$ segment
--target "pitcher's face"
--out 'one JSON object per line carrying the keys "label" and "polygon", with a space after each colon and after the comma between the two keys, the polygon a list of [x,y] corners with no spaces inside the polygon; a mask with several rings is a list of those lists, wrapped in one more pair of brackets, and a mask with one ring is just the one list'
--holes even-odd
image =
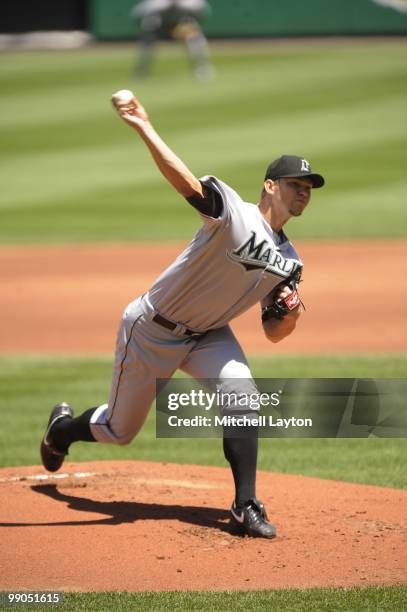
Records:
{"label": "pitcher's face", "polygon": [[293,178],[287,177],[278,179],[281,200],[286,207],[290,215],[295,216],[300,216],[305,208],[308,204],[311,198],[312,180],[305,178]]}

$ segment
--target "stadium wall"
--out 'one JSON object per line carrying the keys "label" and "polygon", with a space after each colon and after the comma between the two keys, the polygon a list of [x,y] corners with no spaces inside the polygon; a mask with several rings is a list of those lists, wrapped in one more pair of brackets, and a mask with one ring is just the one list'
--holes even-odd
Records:
{"label": "stadium wall", "polygon": [[[211,14],[205,19],[204,28],[208,37],[215,38],[300,36],[349,35],[382,35],[407,34],[407,0],[283,0],[210,0]],[[131,8],[136,4],[134,0],[89,0],[89,29],[99,40],[132,39],[138,35],[137,25],[129,16]]]}

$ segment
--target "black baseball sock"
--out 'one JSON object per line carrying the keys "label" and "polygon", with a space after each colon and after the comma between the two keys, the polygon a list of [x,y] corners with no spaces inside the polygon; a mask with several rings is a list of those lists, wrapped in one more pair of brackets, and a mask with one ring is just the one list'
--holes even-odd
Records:
{"label": "black baseball sock", "polygon": [[59,420],[52,429],[52,439],[54,444],[57,449],[66,453],[71,443],[78,441],[85,441],[92,442],[96,441],[90,430],[90,419],[96,408],[91,408],[86,411],[76,418],[67,417]]}
{"label": "black baseball sock", "polygon": [[256,425],[251,427],[224,427],[223,449],[225,457],[230,464],[234,479],[236,493],[235,498],[236,505],[241,506],[250,499],[255,498],[256,492],[256,475],[258,444],[258,429]]}

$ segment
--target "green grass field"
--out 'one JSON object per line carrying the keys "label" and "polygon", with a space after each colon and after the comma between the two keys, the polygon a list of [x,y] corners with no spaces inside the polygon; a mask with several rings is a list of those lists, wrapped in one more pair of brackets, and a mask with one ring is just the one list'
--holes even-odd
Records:
{"label": "green grass field", "polygon": [[[50,408],[59,401],[69,401],[80,412],[91,406],[102,404],[107,398],[110,384],[111,358],[103,357],[96,359],[47,357],[0,358],[0,387],[2,391],[2,429],[0,433],[0,466],[39,464],[38,446]],[[261,439],[259,470],[304,474],[320,477],[403,488],[407,486],[404,464],[406,455],[405,439]],[[125,448],[112,445],[77,444],[71,450],[70,459],[74,461],[121,459],[133,459],[226,466],[219,439],[203,439],[199,441],[199,453],[193,452],[197,442],[193,439],[155,439],[155,410],[151,410],[148,420],[140,433],[130,446]],[[294,377],[313,377],[317,371],[319,377],[387,377],[407,377],[407,358],[402,356],[359,356],[325,357],[286,358],[277,360],[261,358],[251,360],[254,375],[260,377]]]}
{"label": "green grass field", "polygon": [[[198,225],[196,215],[163,181],[137,135],[120,122],[110,107],[110,93],[119,88],[132,88],[147,107],[157,129],[197,176],[213,173],[233,186],[247,201],[257,201],[267,163],[284,152],[305,155],[327,179],[327,188],[316,193],[301,222],[289,226],[288,234],[294,238],[336,239],[381,237],[406,238],[407,226],[404,186],[407,161],[407,42],[364,40],[212,45],[217,80],[202,84],[192,80],[184,54],[177,48],[166,49],[158,56],[154,75],[150,80],[132,81],[133,46],[101,46],[73,52],[7,52],[0,64],[0,244],[111,242],[189,238]],[[0,358],[0,466],[39,464],[38,447],[50,406],[65,398],[79,411],[106,400],[110,383],[111,357],[4,356]],[[66,594],[63,610],[406,610],[406,587],[394,588],[211,593],[115,594]],[[405,439],[266,439],[261,441],[259,469],[405,488]],[[256,377],[407,377],[407,355],[353,355],[268,359],[251,357],[250,362]],[[154,410],[140,435],[128,448],[78,443],[69,456],[74,461],[101,459],[136,459],[191,463],[225,465],[219,440],[200,440],[200,454],[192,453],[194,440],[156,440]]]}
{"label": "green grass field", "polygon": [[[86,594],[66,593],[62,604],[57,605],[56,609],[66,612],[82,611],[87,612],[111,610],[122,612],[143,611],[160,612],[168,610],[180,612],[193,611],[218,612],[271,610],[275,611],[288,610],[294,612],[346,612],[352,610],[360,612],[398,612],[406,609],[405,604],[407,593],[407,587],[402,586],[391,589],[380,587],[341,589],[314,589],[267,591],[188,592],[104,593],[92,593]],[[31,606],[18,605],[18,609],[27,612],[33,609],[45,612],[51,608],[39,605]]]}
{"label": "green grass field", "polygon": [[189,237],[197,225],[196,214],[186,206],[159,175],[137,135],[117,118],[110,105],[110,94],[118,88],[132,87],[146,106],[157,129],[198,176],[213,173],[232,185],[249,201],[257,201],[267,163],[284,152],[307,156],[327,178],[327,188],[314,195],[314,200],[301,221],[289,229],[292,237],[323,238],[405,236],[407,229],[404,187],[407,158],[407,81],[406,42],[367,40],[351,42],[237,45],[212,47],[218,76],[212,83],[193,82],[182,50],[175,48],[158,54],[154,78],[138,81],[130,79],[135,52],[131,46],[93,48],[76,52],[32,52],[8,53],[0,66],[0,115],[1,145],[0,242],[44,242],[157,240]]}
{"label": "green grass field", "polygon": [[196,592],[172,593],[154,593],[132,594],[128,593],[91,595],[84,596],[73,594],[65,594],[65,604],[57,609],[90,611],[113,610],[128,612],[135,610],[152,611],[173,610],[183,612],[191,610],[195,611],[216,612],[269,610],[278,611],[282,610],[316,612],[346,611],[351,610],[375,612],[383,611],[396,612],[406,609],[405,604],[407,593],[407,587],[399,587],[394,589],[378,588],[354,589],[318,589],[282,591],[271,591],[203,593]]}

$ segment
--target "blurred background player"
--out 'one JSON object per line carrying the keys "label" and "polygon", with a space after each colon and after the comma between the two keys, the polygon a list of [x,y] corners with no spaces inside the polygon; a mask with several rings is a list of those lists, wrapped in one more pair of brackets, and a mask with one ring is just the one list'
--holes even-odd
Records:
{"label": "blurred background player", "polygon": [[154,50],[159,40],[169,38],[182,42],[185,46],[191,62],[194,75],[200,80],[210,80],[214,75],[214,70],[210,62],[208,42],[203,33],[199,22],[210,10],[206,0],[143,0],[132,7],[130,15],[138,20],[140,28],[140,55],[135,70],[136,76],[146,76],[150,73]]}

